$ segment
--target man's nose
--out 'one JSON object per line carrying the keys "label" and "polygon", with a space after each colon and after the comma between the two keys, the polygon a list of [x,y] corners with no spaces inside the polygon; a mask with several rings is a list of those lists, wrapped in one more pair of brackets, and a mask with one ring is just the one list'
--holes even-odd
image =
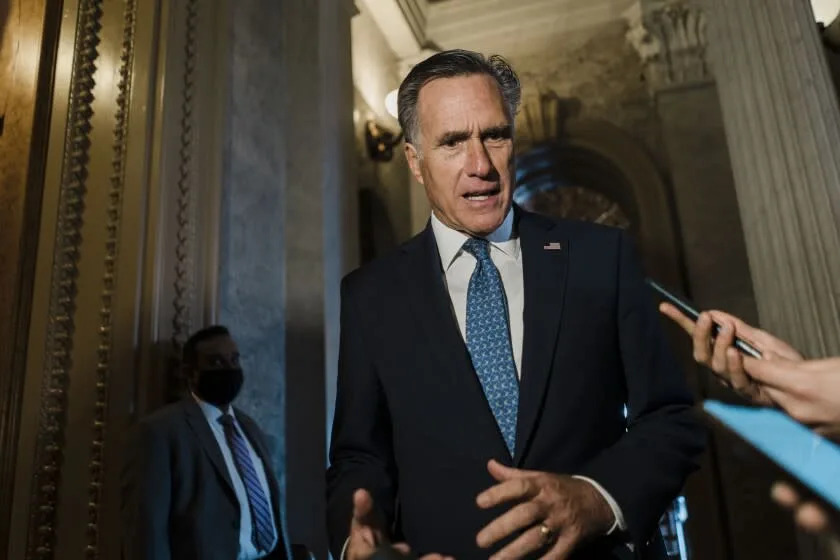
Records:
{"label": "man's nose", "polygon": [[467,142],[467,160],[465,164],[465,171],[469,176],[485,177],[490,174],[492,167],[492,163],[485,147],[481,139],[473,138]]}

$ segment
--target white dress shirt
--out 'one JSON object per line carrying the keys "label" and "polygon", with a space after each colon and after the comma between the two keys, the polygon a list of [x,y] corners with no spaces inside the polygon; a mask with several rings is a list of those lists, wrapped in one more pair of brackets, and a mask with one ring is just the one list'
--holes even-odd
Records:
{"label": "white dress shirt", "polygon": [[[252,522],[250,508],[245,487],[237,469],[221,423],[218,420],[223,416],[223,412],[215,406],[205,402],[193,394],[194,398],[201,409],[219,446],[222,455],[239,504],[240,514],[240,521],[239,552],[236,560],[254,560],[262,558],[272,551],[277,546],[277,525],[274,519],[274,513],[269,506],[273,534],[272,543],[268,551],[257,551],[252,539]],[[234,417],[234,427],[244,439],[262,489],[271,507],[271,493],[268,484],[264,464],[239,425],[232,407],[228,407],[227,413]]]}
{"label": "white dress shirt", "polygon": [[[514,213],[512,207],[501,226],[486,237],[490,244],[490,257],[499,272],[507,301],[511,342],[517,375],[521,380],[521,371],[523,340],[524,280],[520,242],[513,230]],[[462,338],[466,339],[466,320],[467,296],[470,279],[476,264],[475,256],[462,249],[464,242],[469,238],[466,234],[452,229],[445,225],[432,212],[431,225],[436,241],[447,288]],[[612,496],[599,484],[590,478],[576,475],[575,477],[587,481],[595,487],[608,503],[614,514],[615,520],[608,534],[618,529],[625,530],[626,526],[621,509]]]}

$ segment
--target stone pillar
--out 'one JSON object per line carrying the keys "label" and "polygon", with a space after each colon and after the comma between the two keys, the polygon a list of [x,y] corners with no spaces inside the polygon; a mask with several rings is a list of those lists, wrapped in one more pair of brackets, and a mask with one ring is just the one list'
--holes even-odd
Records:
{"label": "stone pillar", "polygon": [[322,30],[328,43],[321,54],[322,91],[324,95],[323,149],[324,187],[324,224],[325,266],[324,270],[326,367],[326,430],[328,443],[333,417],[337,378],[340,308],[340,283],[343,276],[358,266],[360,261],[359,206],[359,191],[353,117],[354,93],[351,53],[347,46],[351,41],[351,20],[357,13],[354,2],[350,0],[339,2],[339,9],[335,9],[333,0],[321,0],[329,9],[322,10]]}
{"label": "stone pillar", "polygon": [[357,261],[352,123],[353,93],[350,66],[350,20],[353,3],[299,0],[270,4],[257,0],[245,0],[231,4],[231,90],[220,267],[220,320],[231,327],[239,343],[246,372],[246,387],[237,404],[253,415],[269,438],[285,504],[285,524],[291,542],[307,545],[317,558],[326,558],[325,507],[325,479],[329,386],[334,385],[338,338],[338,288],[341,275]]}
{"label": "stone pillar", "polygon": [[[644,65],[645,77],[660,120],[662,140],[667,153],[674,208],[680,225],[686,293],[702,308],[722,308],[755,323],[757,314],[746,247],[716,85],[707,60],[706,13],[692,0],[644,0],[626,13],[630,27],[626,38],[635,46]],[[795,540],[788,515],[772,505],[767,491],[775,475],[764,459],[714,432],[701,470],[689,480],[686,489],[689,511],[688,526],[692,555],[699,558],[761,558],[795,555]],[[727,398],[729,392],[717,384],[706,369],[695,366],[688,346],[681,332],[676,334],[677,347],[682,351],[698,398]],[[742,515],[743,511],[766,511],[760,519]]]}
{"label": "stone pillar", "polygon": [[[840,354],[840,287],[836,280],[840,271],[840,157],[840,110],[813,15],[808,3],[783,0],[706,0],[710,27],[710,55],[717,77],[756,298],[762,327],[790,341],[807,356],[818,357]],[[818,548],[831,545],[801,538],[800,558],[818,557]]]}
{"label": "stone pillar", "polygon": [[814,357],[840,354],[840,258],[840,116],[836,92],[832,85],[814,18],[808,3],[785,0],[706,0],[708,8],[711,59],[716,73],[756,297],[762,326],[790,341],[804,353]]}
{"label": "stone pillar", "polygon": [[627,38],[637,49],[644,65],[646,80],[660,119],[663,144],[667,152],[674,204],[680,225],[688,291],[695,302],[702,307],[715,307],[728,310],[748,320],[756,320],[756,314],[745,245],[720,107],[714,80],[706,60],[706,17],[702,10],[691,0],[654,0],[639,4],[627,14],[630,26]]}
{"label": "stone pillar", "polygon": [[284,217],[287,201],[287,109],[281,100],[288,81],[284,74],[282,30],[284,23],[281,5],[244,1],[228,3],[230,51],[227,70],[229,86],[226,144],[223,151],[224,169],[219,255],[219,322],[229,327],[239,346],[246,382],[237,404],[253,416],[268,437],[272,457],[282,489],[285,457],[285,387],[284,362],[286,263],[284,257],[287,232]]}

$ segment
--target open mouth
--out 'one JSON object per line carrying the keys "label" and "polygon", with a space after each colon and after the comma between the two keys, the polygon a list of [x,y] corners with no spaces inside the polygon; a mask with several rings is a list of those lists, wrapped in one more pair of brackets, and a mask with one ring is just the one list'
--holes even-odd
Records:
{"label": "open mouth", "polygon": [[472,191],[468,192],[461,196],[469,201],[474,201],[478,202],[487,200],[496,195],[499,194],[501,190],[499,186],[492,187],[494,188]]}

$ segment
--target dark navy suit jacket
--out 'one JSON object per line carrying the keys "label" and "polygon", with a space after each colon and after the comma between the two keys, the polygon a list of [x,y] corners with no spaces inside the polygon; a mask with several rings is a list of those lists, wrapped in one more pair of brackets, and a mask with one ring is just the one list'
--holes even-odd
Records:
{"label": "dark navy suit jacket", "polygon": [[[405,539],[417,553],[440,552],[463,560],[490,556],[475,545],[475,536],[481,528],[507,508],[482,511],[475,504],[475,496],[495,483],[485,468],[490,457],[520,468],[587,476],[599,482],[618,502],[628,525],[627,534],[598,539],[577,552],[581,558],[633,558],[625,542],[634,543],[636,558],[660,557],[661,547],[653,547],[660,517],[678,493],[703,446],[705,435],[693,414],[691,394],[660,330],[660,321],[627,235],[619,230],[581,222],[554,220],[516,209],[516,226],[521,244],[524,279],[524,340],[515,456],[511,459],[474,371],[446,291],[435,239],[430,226],[391,255],[373,262],[348,275],[342,283],[341,330],[338,389],[328,474],[328,524],[331,550],[337,559],[348,533],[354,489],[367,488],[396,538]],[[551,242],[561,249],[544,249]]]}

